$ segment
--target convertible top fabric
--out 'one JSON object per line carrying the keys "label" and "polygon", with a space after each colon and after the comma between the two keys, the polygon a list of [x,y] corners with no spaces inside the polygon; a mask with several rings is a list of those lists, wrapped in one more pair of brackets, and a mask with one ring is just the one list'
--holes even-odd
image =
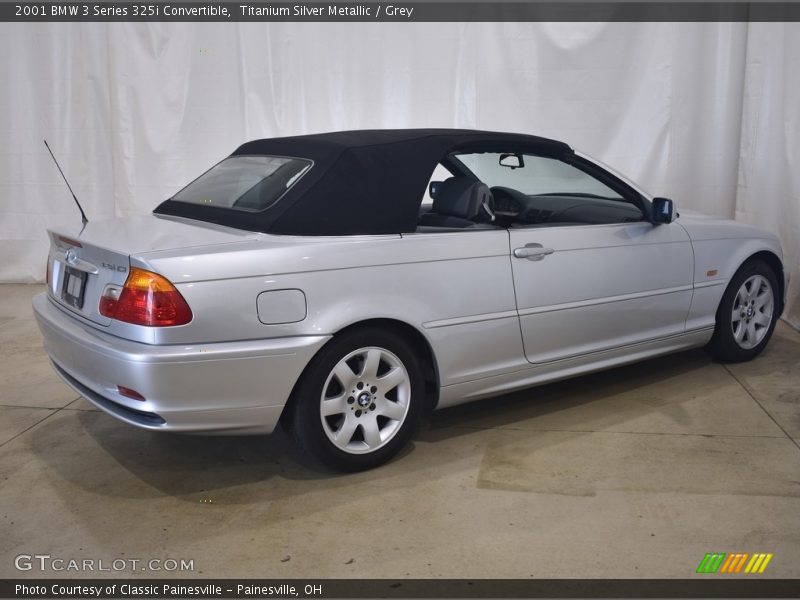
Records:
{"label": "convertible top fabric", "polygon": [[314,235],[387,234],[409,232],[416,230],[420,202],[436,165],[452,152],[471,151],[503,152],[522,151],[555,157],[573,154],[572,148],[562,142],[527,135],[452,129],[405,129],[348,131],[251,141],[242,145],[232,155],[268,155],[306,158],[314,161],[313,167],[271,207],[256,213],[225,208],[190,204],[168,199],[156,208],[155,213],[186,217],[243,229],[278,234]]}

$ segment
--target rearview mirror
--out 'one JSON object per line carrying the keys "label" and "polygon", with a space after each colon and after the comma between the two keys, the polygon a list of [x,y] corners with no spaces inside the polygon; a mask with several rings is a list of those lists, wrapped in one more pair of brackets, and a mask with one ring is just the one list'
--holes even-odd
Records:
{"label": "rearview mirror", "polygon": [[435,199],[439,192],[444,182],[442,181],[431,181],[429,185],[429,195],[431,199]]}
{"label": "rearview mirror", "polygon": [[524,161],[522,155],[518,153],[502,153],[499,158],[499,163],[501,166],[513,169],[524,167]]}
{"label": "rearview mirror", "polygon": [[653,198],[652,207],[653,211],[652,220],[654,224],[666,224],[671,223],[674,217],[674,203],[672,199],[661,197]]}

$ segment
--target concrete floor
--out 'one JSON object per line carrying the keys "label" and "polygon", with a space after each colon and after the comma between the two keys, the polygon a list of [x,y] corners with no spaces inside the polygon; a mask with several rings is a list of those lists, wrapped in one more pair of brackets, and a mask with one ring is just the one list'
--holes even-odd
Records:
{"label": "concrete floor", "polygon": [[259,438],[186,437],[138,431],[93,408],[59,381],[47,364],[29,302],[42,287],[0,285],[0,577],[42,576],[35,571],[21,574],[12,565],[15,555],[41,553],[68,558],[194,558],[195,576],[264,577],[691,577],[706,552],[771,552],[775,555],[764,576],[799,577],[800,565],[800,334],[781,322],[765,353],[753,363],[725,366],[712,362],[703,351],[693,351],[436,413],[424,423],[412,447],[397,460],[379,470],[355,475],[329,475],[300,462],[285,434]]}

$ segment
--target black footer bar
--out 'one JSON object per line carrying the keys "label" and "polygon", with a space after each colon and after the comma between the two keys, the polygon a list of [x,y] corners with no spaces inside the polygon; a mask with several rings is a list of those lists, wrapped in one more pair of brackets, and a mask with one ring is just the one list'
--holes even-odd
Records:
{"label": "black footer bar", "polygon": [[592,580],[570,579],[510,579],[498,580],[476,579],[405,579],[397,580],[313,579],[305,580],[161,579],[15,579],[0,581],[0,598],[76,599],[81,598],[169,599],[180,598],[482,598],[800,598],[800,580],[711,576],[685,580],[647,579],[614,579]]}

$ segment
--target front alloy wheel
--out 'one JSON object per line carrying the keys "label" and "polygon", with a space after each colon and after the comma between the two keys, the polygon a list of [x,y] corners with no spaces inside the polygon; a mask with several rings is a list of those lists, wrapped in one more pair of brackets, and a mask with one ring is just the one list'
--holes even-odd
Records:
{"label": "front alloy wheel", "polygon": [[747,262],[735,273],[722,297],[716,316],[716,327],[708,348],[715,357],[726,362],[738,362],[752,359],[762,351],[770,339],[780,312],[780,299],[777,275],[770,265],[759,259],[752,259]]}
{"label": "front alloy wheel", "polygon": [[351,331],[335,336],[314,358],[299,381],[293,397],[291,428],[300,447],[320,461],[337,470],[356,471],[375,467],[387,461],[408,443],[414,432],[425,396],[423,375],[412,345],[402,336],[392,331],[371,328]]}
{"label": "front alloy wheel", "polygon": [[738,345],[744,349],[751,349],[758,345],[765,337],[772,323],[774,306],[773,288],[767,279],[761,275],[752,275],[740,287],[734,300],[731,320],[733,335]]}

